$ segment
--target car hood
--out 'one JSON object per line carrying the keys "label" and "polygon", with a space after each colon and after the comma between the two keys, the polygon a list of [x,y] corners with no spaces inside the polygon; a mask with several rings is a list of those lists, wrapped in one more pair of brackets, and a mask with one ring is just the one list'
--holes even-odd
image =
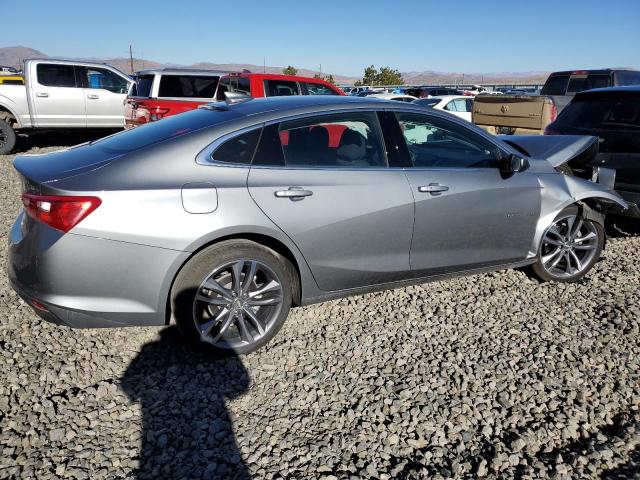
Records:
{"label": "car hood", "polygon": [[584,154],[590,158],[598,153],[598,137],[579,135],[548,135],[540,136],[536,135],[524,136],[500,136],[500,139],[520,151],[524,151],[531,157],[548,161],[554,167],[561,165],[577,158]]}

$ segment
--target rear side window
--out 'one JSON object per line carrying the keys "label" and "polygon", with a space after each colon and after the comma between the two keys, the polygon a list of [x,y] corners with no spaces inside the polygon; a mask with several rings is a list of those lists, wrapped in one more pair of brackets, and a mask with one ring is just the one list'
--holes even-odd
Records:
{"label": "rear side window", "polygon": [[261,129],[259,128],[234,136],[220,145],[212,154],[212,160],[225,163],[248,165],[251,163],[260,135]]}
{"label": "rear side window", "polygon": [[284,154],[286,166],[292,167],[370,168],[386,167],[386,160],[382,146],[382,139],[376,113],[370,112],[350,112],[337,114],[325,115],[282,123],[279,128],[279,138]]}
{"label": "rear side window", "polygon": [[135,77],[130,96],[135,97],[141,97],[148,98],[151,96],[151,92],[154,78],[154,75],[142,75]]}
{"label": "rear side window", "polygon": [[551,75],[547,80],[541,92],[542,95],[566,95],[567,86],[569,81],[569,75]]}
{"label": "rear side window", "polygon": [[42,64],[37,64],[37,77],[40,84],[45,86],[60,87],[76,87],[74,67],[70,65]]}
{"label": "rear side window", "polygon": [[309,95],[338,95],[338,93],[332,89],[325,85],[316,83],[305,83],[306,88]]}
{"label": "rear side window", "polygon": [[607,74],[593,74],[589,75],[571,76],[567,89],[567,93],[576,93],[587,90],[598,88],[603,88],[611,86],[611,76]]}
{"label": "rear side window", "polygon": [[265,96],[269,97],[274,96],[288,96],[299,95],[299,92],[297,82],[292,81],[276,80],[265,80]]}
{"label": "rear side window", "polygon": [[615,97],[607,96],[599,97],[576,99],[564,109],[556,120],[557,124],[586,129],[609,129],[616,130],[627,129],[640,130],[640,98],[630,98],[625,96]]}
{"label": "rear side window", "polygon": [[619,71],[615,73],[616,79],[616,85],[619,86],[640,85],[640,71]]}
{"label": "rear side window", "polygon": [[213,98],[218,84],[219,76],[173,75],[163,75],[160,81],[158,97],[181,98]]}

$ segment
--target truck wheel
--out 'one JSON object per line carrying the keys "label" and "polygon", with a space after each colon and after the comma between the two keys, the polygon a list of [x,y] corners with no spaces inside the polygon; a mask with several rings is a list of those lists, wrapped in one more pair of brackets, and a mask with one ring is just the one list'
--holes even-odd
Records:
{"label": "truck wheel", "polygon": [[16,142],[16,134],[12,127],[7,122],[0,118],[0,155],[4,155],[8,154],[12,151],[15,146]]}

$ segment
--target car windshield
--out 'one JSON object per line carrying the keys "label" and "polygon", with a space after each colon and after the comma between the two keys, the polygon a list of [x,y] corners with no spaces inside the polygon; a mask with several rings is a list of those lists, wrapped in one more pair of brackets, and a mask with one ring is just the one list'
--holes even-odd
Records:
{"label": "car windshield", "polygon": [[640,130],[640,98],[610,97],[583,98],[575,100],[564,109],[557,120],[558,124],[577,128],[592,129],[627,129]]}
{"label": "car windshield", "polygon": [[197,109],[178,115],[169,117],[162,120],[145,124],[135,128],[118,133],[92,143],[97,148],[102,149],[110,153],[122,154],[137,150],[168,140],[184,136],[206,127],[231,120],[240,116],[240,115],[231,111],[221,111],[206,109]]}

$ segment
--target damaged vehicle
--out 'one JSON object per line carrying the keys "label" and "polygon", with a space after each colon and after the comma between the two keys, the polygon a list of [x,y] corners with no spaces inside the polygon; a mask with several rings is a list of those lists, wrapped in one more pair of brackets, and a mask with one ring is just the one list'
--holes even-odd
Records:
{"label": "damaged vehicle", "polygon": [[541,279],[572,283],[586,275],[598,259],[605,242],[603,215],[609,206],[627,207],[620,195],[597,183],[560,173],[556,168],[593,147],[593,137],[538,137],[535,142],[513,136],[506,142],[446,113],[399,102],[335,96],[302,96],[265,99],[231,98],[211,105],[57,153],[17,157],[13,163],[22,178],[24,207],[10,232],[8,276],[13,287],[43,319],[74,327],[110,327],[177,324],[186,339],[215,353],[247,353],[264,345],[279,331],[292,307],[353,295],[464,275],[530,265]]}

